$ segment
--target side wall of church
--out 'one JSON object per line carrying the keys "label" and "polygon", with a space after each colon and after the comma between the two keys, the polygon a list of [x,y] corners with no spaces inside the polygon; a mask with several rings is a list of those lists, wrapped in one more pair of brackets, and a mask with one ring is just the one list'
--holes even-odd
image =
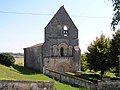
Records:
{"label": "side wall of church", "polygon": [[42,48],[40,47],[32,47],[28,48],[24,48],[24,66],[28,68],[29,68],[42,72],[43,69],[42,62],[43,64],[42,59]]}

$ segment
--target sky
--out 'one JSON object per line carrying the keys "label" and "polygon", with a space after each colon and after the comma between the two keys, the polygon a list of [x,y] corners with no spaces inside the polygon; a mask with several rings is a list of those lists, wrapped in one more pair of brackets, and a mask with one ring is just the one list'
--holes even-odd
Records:
{"label": "sky", "polygon": [[72,19],[79,31],[79,45],[82,52],[83,54],[86,50],[87,52],[87,46],[89,46],[92,41],[98,36],[102,33],[106,35],[106,37],[111,37],[113,32],[110,28],[110,24],[112,20],[113,14],[114,13],[113,11],[112,2],[108,0],[0,0],[0,47],[0,52],[19,52],[24,53],[23,48],[34,45],[34,44],[43,43],[44,41],[44,29],[46,25],[47,25],[54,15],[63,4],[64,6],[64,7]]}

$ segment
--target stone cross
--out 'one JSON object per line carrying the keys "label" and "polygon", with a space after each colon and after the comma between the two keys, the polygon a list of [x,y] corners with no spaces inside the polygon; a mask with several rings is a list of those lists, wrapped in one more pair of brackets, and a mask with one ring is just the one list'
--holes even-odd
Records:
{"label": "stone cross", "polygon": [[120,55],[118,55],[119,65],[119,78],[120,76]]}

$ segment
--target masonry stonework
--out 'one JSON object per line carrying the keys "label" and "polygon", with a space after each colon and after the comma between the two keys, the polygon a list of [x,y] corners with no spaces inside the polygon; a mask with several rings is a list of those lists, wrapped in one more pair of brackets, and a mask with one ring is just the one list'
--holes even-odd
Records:
{"label": "masonry stonework", "polygon": [[54,90],[54,82],[50,81],[29,81],[21,80],[23,81],[17,80],[0,80],[0,90]]}
{"label": "masonry stonework", "polygon": [[43,72],[44,68],[46,68],[54,71],[58,71],[62,73],[69,71],[74,72],[80,70],[80,52],[78,36],[78,30],[77,28],[66,11],[63,5],[57,12],[47,25],[45,28],[45,42],[42,44],[38,44],[31,47],[25,48],[24,49],[25,56],[24,57],[25,62],[24,66],[30,68],[37,70],[41,72]]}

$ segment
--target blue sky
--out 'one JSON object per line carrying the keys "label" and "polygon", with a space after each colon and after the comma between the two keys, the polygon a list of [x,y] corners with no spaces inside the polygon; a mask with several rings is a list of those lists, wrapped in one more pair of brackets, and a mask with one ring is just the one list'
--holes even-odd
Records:
{"label": "blue sky", "polygon": [[79,45],[82,51],[82,53],[87,50],[87,46],[98,36],[102,33],[103,33],[107,36],[110,36],[111,38],[112,33],[113,33],[110,28],[110,24],[112,20],[113,15],[113,11],[112,2],[111,2],[107,0],[0,0],[0,11],[10,12],[25,13],[39,13],[40,15],[21,14],[5,13],[0,12],[0,52],[23,52],[23,48],[26,47],[39,43],[43,43],[44,41],[44,28],[49,22],[54,15],[61,6],[64,5],[65,8],[71,17],[73,21],[79,30]]}

